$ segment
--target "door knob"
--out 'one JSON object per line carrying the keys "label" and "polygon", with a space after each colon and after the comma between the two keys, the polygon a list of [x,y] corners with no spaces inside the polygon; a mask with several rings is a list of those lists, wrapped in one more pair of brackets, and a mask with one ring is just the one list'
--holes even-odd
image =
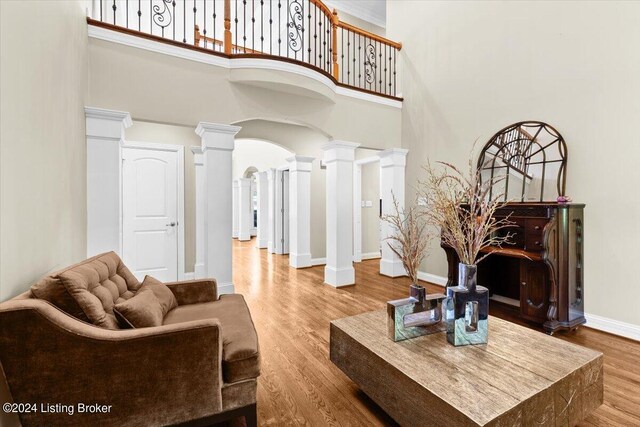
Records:
{"label": "door knob", "polygon": [[172,222],[168,224],[165,225],[168,226],[172,227],[176,226],[176,222]]}

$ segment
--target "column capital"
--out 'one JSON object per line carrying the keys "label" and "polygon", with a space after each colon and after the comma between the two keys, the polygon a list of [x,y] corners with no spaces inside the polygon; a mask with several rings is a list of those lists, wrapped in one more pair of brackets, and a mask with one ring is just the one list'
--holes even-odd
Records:
{"label": "column capital", "polygon": [[289,164],[289,168],[290,172],[311,172],[312,167],[312,163],[315,159],[314,157],[295,155],[286,159]]}
{"label": "column capital", "polygon": [[203,151],[210,149],[224,150],[228,150],[230,151],[234,149],[234,137],[241,129],[241,127],[230,125],[218,124],[206,122],[199,122],[195,130],[196,134],[202,138],[202,147]]}
{"label": "column capital", "polygon": [[355,149],[360,146],[360,144],[346,141],[334,140],[325,144],[321,147],[324,153],[323,160],[325,164],[337,161],[353,161],[355,157]]}
{"label": "column capital", "polygon": [[380,159],[380,167],[406,166],[406,158],[408,151],[407,149],[397,148],[392,148],[381,151],[378,155]]}
{"label": "column capital", "polygon": [[239,181],[240,180],[236,179],[232,181],[232,187],[235,188],[239,187]]}
{"label": "column capital", "polygon": [[194,165],[198,166],[202,166],[204,164],[204,160],[203,151],[201,147],[193,146],[191,146],[190,149],[194,156]]}
{"label": "column capital", "polygon": [[130,114],[127,112],[90,107],[85,106],[86,130],[86,137],[109,139],[115,139],[119,140],[124,138],[124,130],[133,125]]}

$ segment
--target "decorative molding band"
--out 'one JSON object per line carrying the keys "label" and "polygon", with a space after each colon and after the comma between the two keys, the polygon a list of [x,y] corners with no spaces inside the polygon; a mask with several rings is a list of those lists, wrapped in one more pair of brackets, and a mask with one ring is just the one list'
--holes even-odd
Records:
{"label": "decorative molding band", "polygon": [[365,253],[361,254],[361,259],[364,260],[377,259],[381,258],[381,254],[380,251],[375,252]]}
{"label": "decorative molding band", "polygon": [[[583,326],[593,329],[638,341],[640,341],[640,325],[636,325],[596,315],[585,313],[585,317],[588,322]],[[422,271],[419,271],[418,275],[418,279],[441,286],[446,286],[447,278]]]}
{"label": "decorative molding band", "polygon": [[585,317],[588,322],[583,326],[615,335],[638,341],[640,341],[640,325],[631,324],[608,318],[596,315],[585,313]]}
{"label": "decorative molding band", "polygon": [[183,59],[225,68],[230,70],[251,69],[262,69],[275,70],[303,76],[314,80],[326,86],[337,95],[344,96],[395,108],[402,109],[402,101],[361,91],[338,85],[328,77],[319,72],[304,66],[289,62],[266,59],[242,58],[227,58],[161,42],[93,25],[88,25],[88,37],[120,44],[131,47],[168,55]]}
{"label": "decorative molding band", "polygon": [[210,132],[220,134],[232,135],[236,135],[241,129],[241,127],[232,125],[220,124],[205,122],[199,122],[197,126],[195,131],[197,135],[202,137],[205,132]]}
{"label": "decorative molding band", "polygon": [[105,120],[118,121],[122,122],[125,128],[129,128],[133,124],[132,119],[129,112],[128,112],[90,107],[85,106],[84,109],[86,118],[92,118]]}
{"label": "decorative molding band", "polygon": [[326,265],[326,258],[312,258],[311,261],[311,265],[314,266],[322,265]]}

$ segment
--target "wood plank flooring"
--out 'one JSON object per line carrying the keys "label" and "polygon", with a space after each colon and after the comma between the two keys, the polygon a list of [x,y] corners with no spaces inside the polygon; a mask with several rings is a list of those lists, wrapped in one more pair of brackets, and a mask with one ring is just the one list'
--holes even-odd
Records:
{"label": "wood plank flooring", "polygon": [[[378,274],[379,261],[371,260],[356,264],[356,286],[338,289],[323,284],[323,266],[297,270],[288,267],[288,256],[267,254],[265,250],[255,249],[255,239],[249,242],[233,241],[234,281],[236,292],[243,294],[250,308],[258,334],[262,358],[262,371],[258,386],[258,417],[260,425],[269,426],[295,425],[303,426],[373,426],[396,425],[393,421],[347,377],[329,361],[329,320],[384,308],[387,300],[402,298],[408,295],[409,280],[405,278],[391,279]],[[604,352],[604,404],[588,417],[583,426],[640,426],[640,343],[582,327],[573,333],[558,333],[558,338]],[[491,301],[490,314],[533,327],[517,319],[512,308]],[[428,292],[443,291],[439,286],[428,284]]]}

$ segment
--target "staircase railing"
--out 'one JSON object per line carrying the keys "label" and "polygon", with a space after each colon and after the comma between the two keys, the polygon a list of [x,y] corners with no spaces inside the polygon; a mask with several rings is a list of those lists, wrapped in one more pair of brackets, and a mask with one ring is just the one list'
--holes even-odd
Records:
{"label": "staircase railing", "polygon": [[340,85],[393,98],[398,98],[398,71],[397,66],[401,44],[376,35],[341,21],[336,11],[332,11],[319,0],[94,0],[95,8],[90,24],[107,26],[112,29],[127,29],[129,33],[142,33],[160,41],[166,40],[215,54],[233,57],[257,57],[284,60],[303,64],[327,75]]}

